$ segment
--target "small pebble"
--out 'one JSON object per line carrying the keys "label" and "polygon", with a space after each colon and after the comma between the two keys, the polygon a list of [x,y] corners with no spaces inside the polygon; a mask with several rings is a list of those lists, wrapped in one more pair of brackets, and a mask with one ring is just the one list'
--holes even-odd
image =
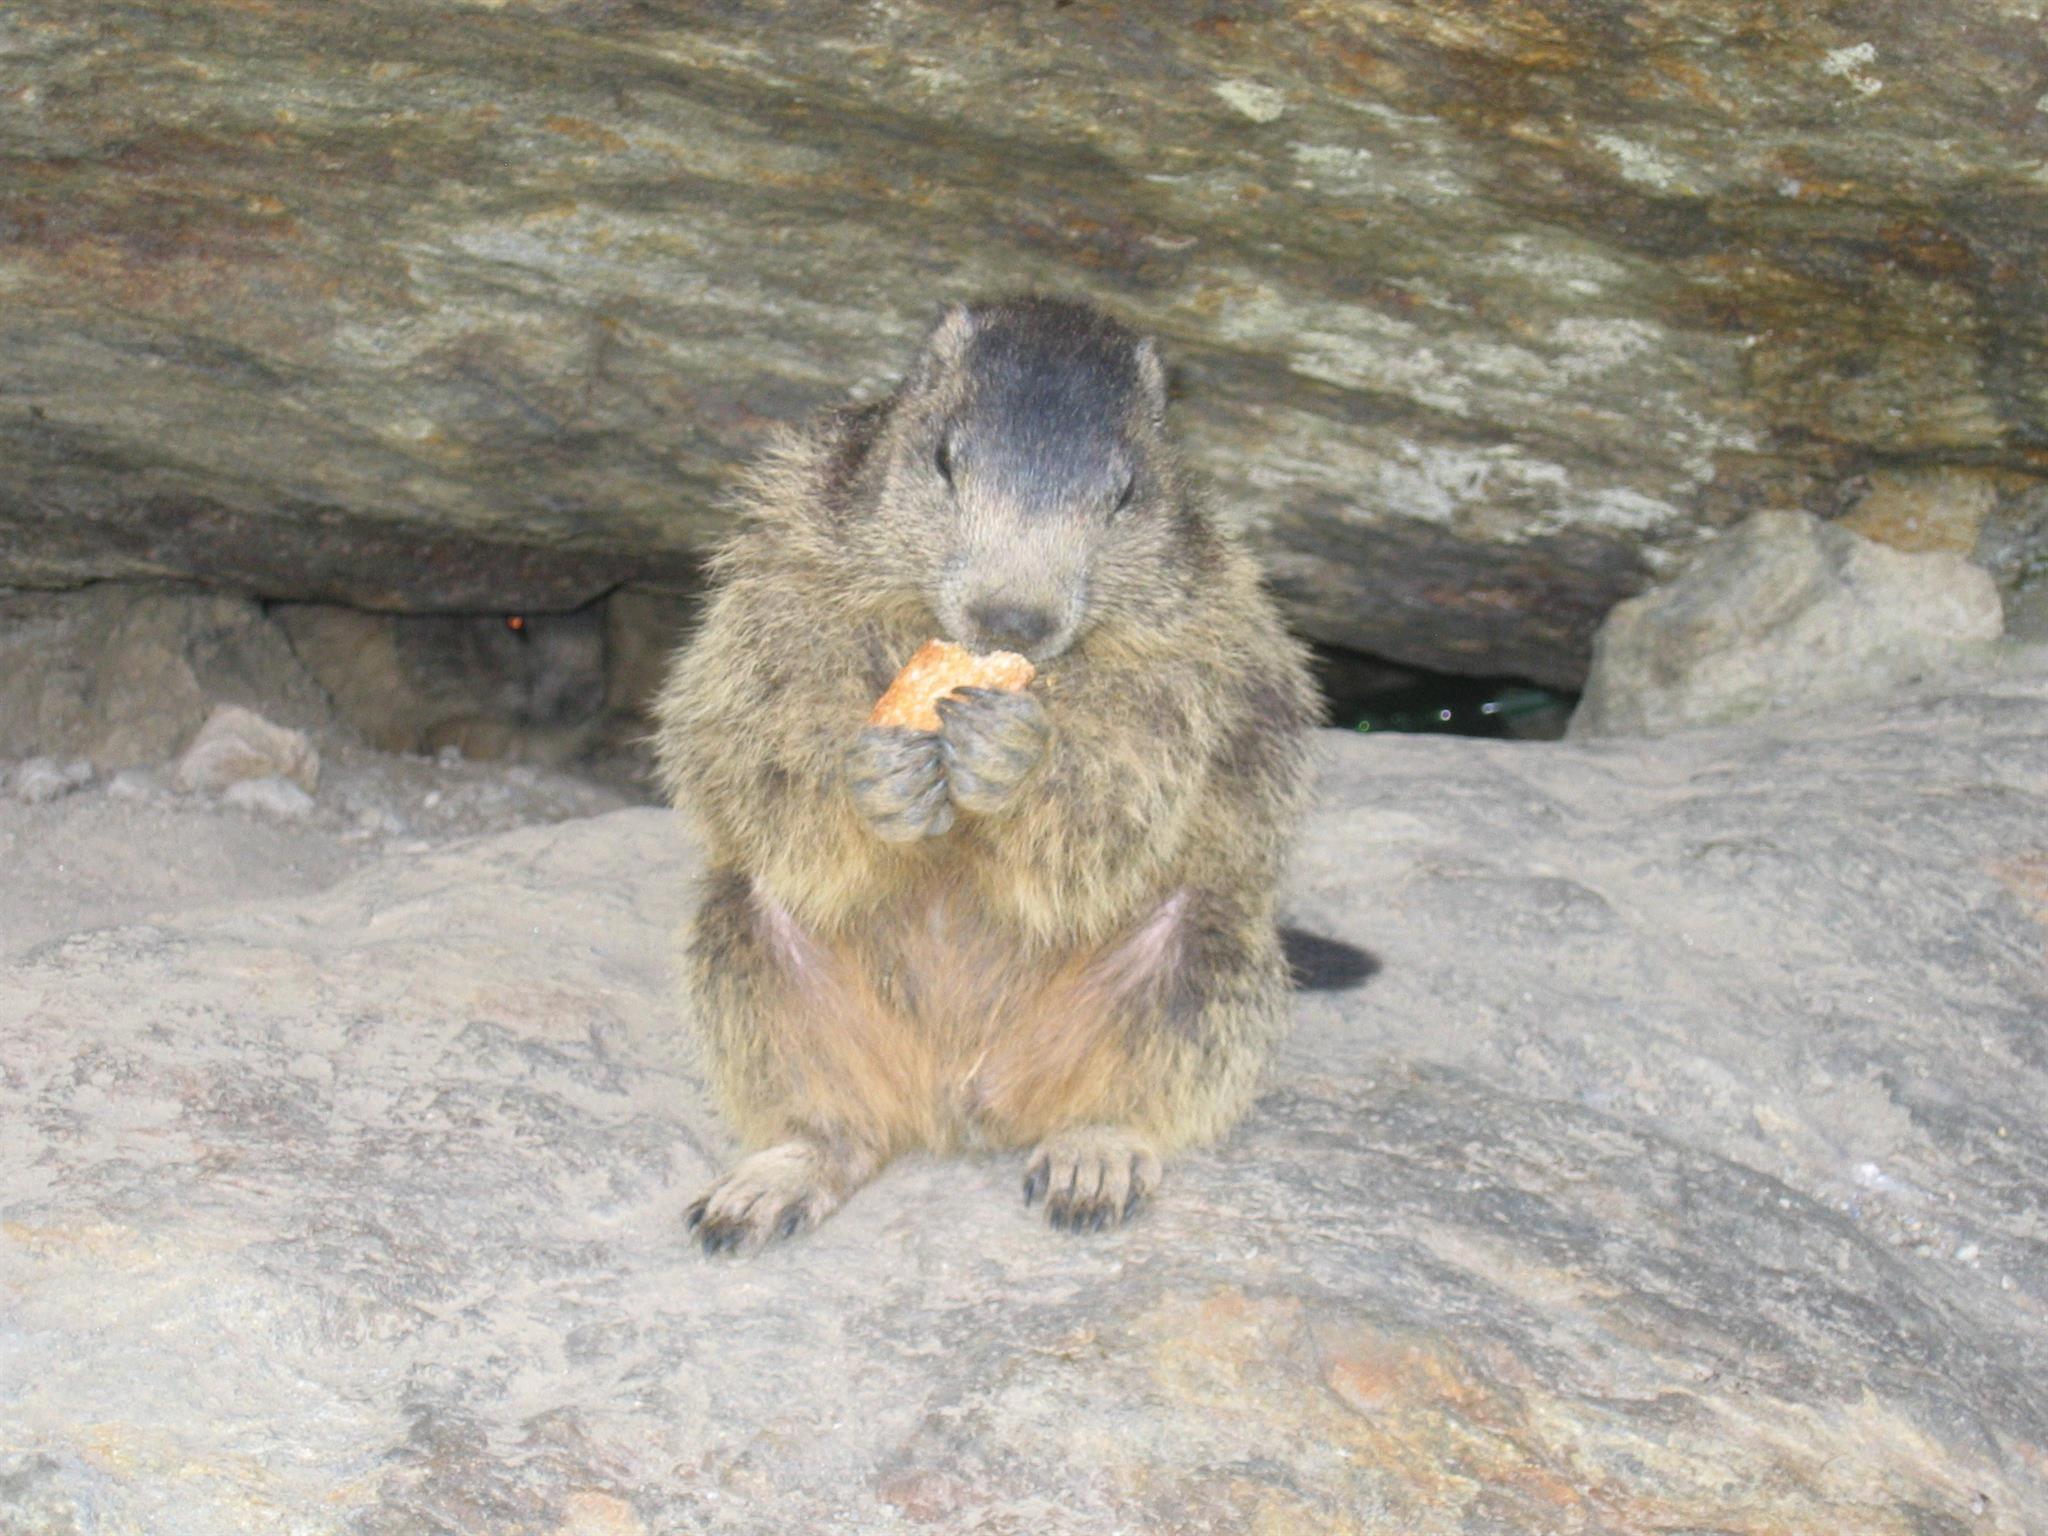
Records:
{"label": "small pebble", "polygon": [[407,824],[397,815],[388,808],[380,806],[367,806],[356,811],[355,822],[358,828],[370,835],[393,837],[405,835],[409,830]]}
{"label": "small pebble", "polygon": [[282,777],[269,776],[236,781],[228,786],[221,796],[222,804],[283,820],[297,821],[306,819],[314,809],[314,799],[297,785]]}
{"label": "small pebble", "polygon": [[89,761],[82,759],[64,763],[50,757],[36,757],[23,762],[16,768],[13,777],[13,794],[23,803],[38,804],[56,800],[90,784],[93,778],[93,768]]}
{"label": "small pebble", "polygon": [[167,793],[167,784],[160,771],[143,768],[128,768],[115,773],[106,785],[106,792],[110,799],[134,802],[152,801],[161,798]]}

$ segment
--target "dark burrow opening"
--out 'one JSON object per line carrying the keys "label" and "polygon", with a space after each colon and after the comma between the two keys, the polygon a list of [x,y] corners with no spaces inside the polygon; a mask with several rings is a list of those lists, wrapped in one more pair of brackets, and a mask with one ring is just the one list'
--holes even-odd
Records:
{"label": "dark burrow opening", "polygon": [[1337,728],[1372,733],[1416,733],[1549,741],[1561,737],[1578,695],[1510,675],[1471,676],[1412,667],[1372,655],[1316,645],[1311,661],[1325,700],[1328,723]]}

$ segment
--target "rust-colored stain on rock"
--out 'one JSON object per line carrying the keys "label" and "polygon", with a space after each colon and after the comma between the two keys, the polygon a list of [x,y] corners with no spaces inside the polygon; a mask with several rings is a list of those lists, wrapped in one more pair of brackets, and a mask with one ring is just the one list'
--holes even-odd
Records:
{"label": "rust-colored stain on rock", "polygon": [[[1322,1312],[1299,1299],[1225,1291],[1167,1302],[1136,1326],[1161,1389],[1214,1429],[1221,1444],[1254,1425],[1272,1457],[1305,1465],[1336,1452],[1352,1473],[1347,1483],[1296,1478],[1290,1514],[1272,1530],[1455,1533],[1479,1519],[1515,1529],[1567,1530],[1613,1536],[1653,1530],[1709,1529],[1753,1536],[1800,1536],[1818,1529],[1856,1530],[1860,1536],[1914,1536],[1901,1476],[1930,1478],[1929,1497],[1951,1499],[1943,1468],[1918,1461],[1926,1442],[1915,1428],[1879,1410],[1866,1413],[1856,1458],[1820,1448],[1834,1432],[1807,1418],[1695,1379],[1643,1401],[1561,1393],[1542,1370],[1488,1343],[1484,1365],[1445,1336],[1417,1334]],[[1247,1524],[1274,1507],[1269,1488],[1213,1479],[1206,1494]]]}
{"label": "rust-colored stain on rock", "polygon": [[2048,849],[2019,854],[1994,862],[1990,867],[1991,872],[2009,893],[2017,899],[2037,923],[2048,929]]}
{"label": "rust-colored stain on rock", "polygon": [[550,115],[542,120],[542,126],[551,132],[609,153],[621,152],[629,147],[629,142],[624,135],[587,120],[563,115]]}

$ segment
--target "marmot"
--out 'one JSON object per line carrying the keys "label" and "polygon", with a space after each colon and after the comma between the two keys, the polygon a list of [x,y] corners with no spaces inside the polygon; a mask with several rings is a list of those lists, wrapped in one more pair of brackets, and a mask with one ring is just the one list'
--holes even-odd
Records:
{"label": "marmot", "polygon": [[[687,972],[709,1081],[751,1152],[693,1204],[687,1220],[710,1252],[794,1234],[816,1223],[905,1148],[1029,1147],[1023,1193],[1061,1227],[1114,1226],[1159,1184],[1161,1157],[1224,1132],[1245,1110],[1289,1012],[1289,977],[1275,925],[1276,883],[1308,787],[1310,730],[1320,712],[1301,646],[1287,634],[1251,560],[1203,508],[1165,434],[1166,378],[1152,343],[1088,306],[1032,297],[951,308],[892,394],[781,435],[743,484],[744,526],[713,562],[714,594],[654,708],[665,787],[703,830],[710,870],[687,946]],[[942,701],[939,732],[865,727],[868,711],[910,655],[931,637],[1028,656],[1039,676],[1025,692],[963,691]]]}

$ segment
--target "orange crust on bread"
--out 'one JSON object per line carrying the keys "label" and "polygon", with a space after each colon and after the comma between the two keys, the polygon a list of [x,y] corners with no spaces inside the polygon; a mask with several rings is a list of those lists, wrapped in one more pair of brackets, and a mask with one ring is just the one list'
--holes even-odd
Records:
{"label": "orange crust on bread", "polygon": [[1036,674],[1033,664],[1020,654],[1000,651],[978,656],[957,645],[938,639],[927,641],[911,658],[875,705],[868,721],[869,726],[903,728],[936,733],[941,727],[935,706],[938,700],[958,688],[972,687],[1014,692],[1022,690]]}

